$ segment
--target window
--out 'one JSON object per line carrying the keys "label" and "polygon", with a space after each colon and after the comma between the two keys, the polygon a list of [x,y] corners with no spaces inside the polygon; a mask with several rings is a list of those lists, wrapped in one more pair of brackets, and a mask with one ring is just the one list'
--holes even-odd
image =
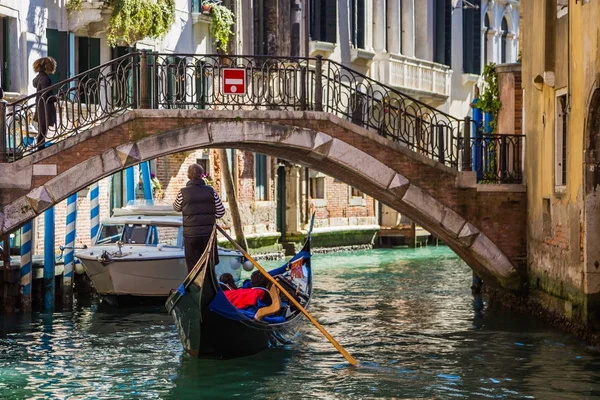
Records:
{"label": "window", "polygon": [[434,31],[434,62],[440,63],[449,66],[451,65],[452,29],[451,25],[452,13],[452,2],[449,0],[434,0],[434,18],[435,22],[433,27]]}
{"label": "window", "polygon": [[[77,74],[82,73],[100,65],[100,39],[96,38],[82,37],[77,37],[77,67],[78,69]],[[93,103],[97,103],[99,94],[98,91],[96,79],[98,75],[96,74],[85,76],[80,83],[80,91],[81,101],[86,104]],[[123,93],[115,87],[113,90],[114,95],[118,97],[117,93]]]}
{"label": "window", "polygon": [[310,5],[309,9],[310,15],[310,40],[327,42],[332,43],[336,43],[337,39],[337,0],[310,0]]}
{"label": "window", "polygon": [[555,142],[555,186],[559,191],[563,190],[567,182],[567,173],[566,169],[567,165],[567,138],[568,126],[567,122],[568,118],[567,101],[567,93],[566,89],[557,90],[556,102]]}
{"label": "window", "polygon": [[10,78],[11,65],[9,61],[10,55],[10,21],[9,17],[0,17],[0,59],[1,71],[0,75],[1,83],[0,81],[1,87],[4,91],[10,91],[11,87]]}
{"label": "window", "polygon": [[267,200],[267,159],[266,155],[262,154],[255,153],[255,197],[256,201],[262,201]]}
{"label": "window", "polygon": [[349,188],[350,190],[349,206],[365,206],[366,204],[366,199],[364,193],[359,190],[355,188],[350,186]]}
{"label": "window", "polygon": [[309,196],[314,200],[321,200],[325,199],[325,177],[311,177],[310,180],[310,191]]}
{"label": "window", "polygon": [[490,21],[489,16],[486,12],[484,19],[483,42],[482,41],[483,51],[483,64],[484,66],[488,64],[490,62],[489,58],[490,50],[493,50],[488,48],[491,44],[491,40],[488,40],[488,34],[490,30]]}
{"label": "window", "polygon": [[472,6],[467,7],[463,7],[463,72],[480,75],[481,71],[481,15],[480,10],[481,4],[481,0],[471,0]]}
{"label": "window", "polygon": [[507,62],[507,42],[508,28],[508,24],[506,18],[507,17],[503,17],[501,25],[502,34],[501,39],[501,63],[503,64]]}
{"label": "window", "polygon": [[365,49],[365,0],[350,0],[350,17],[351,25],[350,23],[351,30],[350,28],[351,41],[354,48],[358,48]]}

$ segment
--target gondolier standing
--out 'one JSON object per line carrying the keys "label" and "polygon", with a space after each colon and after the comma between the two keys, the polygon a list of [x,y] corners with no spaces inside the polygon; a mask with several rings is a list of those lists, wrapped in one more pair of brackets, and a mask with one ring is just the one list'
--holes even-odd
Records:
{"label": "gondolier standing", "polygon": [[[192,270],[204,251],[208,243],[217,219],[222,217],[225,213],[225,209],[217,192],[202,179],[203,169],[199,164],[193,164],[188,167],[188,176],[189,180],[184,188],[181,188],[173,205],[174,210],[182,212],[183,216],[183,225],[184,247],[186,261],[188,272]],[[214,253],[215,265],[219,262],[217,249],[215,245]]]}

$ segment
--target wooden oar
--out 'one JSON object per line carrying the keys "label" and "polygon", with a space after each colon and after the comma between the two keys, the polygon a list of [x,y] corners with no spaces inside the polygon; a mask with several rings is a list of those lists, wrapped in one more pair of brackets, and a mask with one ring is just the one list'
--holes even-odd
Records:
{"label": "wooden oar", "polygon": [[299,302],[295,300],[293,296],[291,295],[261,266],[237,243],[219,226],[217,224],[217,229],[245,256],[270,282],[278,288],[280,292],[284,294],[312,323],[333,345],[346,359],[351,364],[355,366],[359,366],[358,361],[351,356],[309,313],[305,308],[301,306]]}

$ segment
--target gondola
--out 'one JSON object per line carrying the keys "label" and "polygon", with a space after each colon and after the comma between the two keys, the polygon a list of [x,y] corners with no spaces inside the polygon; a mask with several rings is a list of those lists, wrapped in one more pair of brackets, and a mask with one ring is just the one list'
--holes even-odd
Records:
{"label": "gondola", "polygon": [[[228,291],[217,279],[213,261],[209,251],[205,252],[180,287],[171,293],[165,305],[168,311],[174,318],[179,336],[186,352],[195,357],[222,358],[234,358],[255,354],[267,348],[289,343],[297,331],[304,316],[273,284],[270,289],[262,288],[249,289],[264,291],[263,302],[259,302],[259,307],[236,308],[229,299],[243,292]],[[268,272],[302,307],[307,308],[312,295],[311,238],[314,216],[306,240],[301,250],[279,268],[274,269]],[[272,304],[260,307],[263,303],[267,304],[270,298]],[[211,240],[216,240],[216,231],[214,231]]]}

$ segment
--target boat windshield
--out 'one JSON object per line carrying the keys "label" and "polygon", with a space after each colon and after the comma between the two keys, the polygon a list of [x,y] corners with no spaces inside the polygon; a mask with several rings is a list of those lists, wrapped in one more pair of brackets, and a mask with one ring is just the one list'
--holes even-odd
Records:
{"label": "boat windshield", "polygon": [[124,226],[122,225],[109,225],[103,224],[101,227],[100,232],[97,239],[96,244],[104,244],[115,243],[121,239]]}
{"label": "boat windshield", "polygon": [[119,240],[127,244],[143,244],[152,246],[156,246],[160,244],[164,246],[182,248],[181,227],[177,226],[159,226],[143,224],[103,224],[95,244],[110,244],[115,243]]}

